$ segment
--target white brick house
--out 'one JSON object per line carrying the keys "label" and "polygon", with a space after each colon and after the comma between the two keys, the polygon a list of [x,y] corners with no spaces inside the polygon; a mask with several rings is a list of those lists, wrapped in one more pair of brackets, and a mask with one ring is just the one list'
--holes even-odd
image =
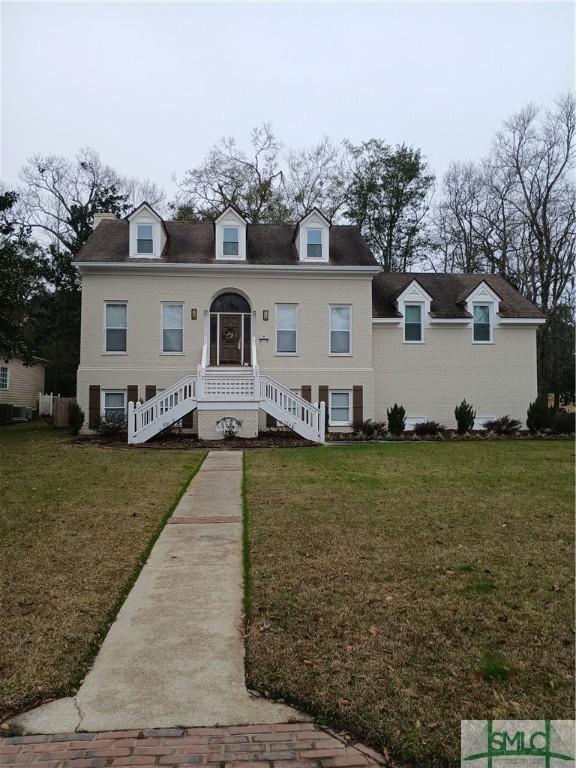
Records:
{"label": "white brick house", "polygon": [[240,421],[242,436],[253,436],[274,418],[310,439],[322,441],[325,410],[329,430],[349,430],[353,422],[368,418],[383,420],[394,401],[405,406],[409,424],[432,419],[454,426],[453,407],[464,398],[474,405],[479,417],[510,415],[524,422],[527,404],[536,397],[536,331],[543,315],[499,275],[383,274],[355,226],[332,225],[317,209],[295,225],[251,225],[231,206],[213,222],[165,222],[145,203],[122,221],[103,214],[76,261],[82,280],[82,320],[81,359],[78,374],[78,401],[88,417],[88,428],[94,428],[102,416],[129,409],[129,440],[141,443],[180,419],[203,438],[221,437],[226,417]]}

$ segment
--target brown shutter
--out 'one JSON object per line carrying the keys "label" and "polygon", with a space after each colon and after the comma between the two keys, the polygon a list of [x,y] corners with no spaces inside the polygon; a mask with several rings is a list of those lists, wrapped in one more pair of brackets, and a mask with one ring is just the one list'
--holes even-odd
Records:
{"label": "brown shutter", "polygon": [[145,388],[145,400],[147,401],[155,397],[156,393],[156,386],[154,385],[146,385]]}
{"label": "brown shutter", "polygon": [[100,420],[100,385],[89,385],[89,426],[92,430],[97,428]]}
{"label": "brown shutter", "polygon": [[127,385],[127,401],[135,403],[138,401],[138,385]]}
{"label": "brown shutter", "polygon": [[361,423],[363,420],[363,386],[359,385],[357,386],[353,386],[353,423]]}
{"label": "brown shutter", "polygon": [[311,402],[312,396],[312,389],[310,385],[302,385],[301,390],[301,397],[308,402]]}
{"label": "brown shutter", "polygon": [[325,402],[325,430],[328,431],[329,417],[329,397],[328,395],[329,389],[327,385],[319,385],[318,391],[319,395],[319,402]]}

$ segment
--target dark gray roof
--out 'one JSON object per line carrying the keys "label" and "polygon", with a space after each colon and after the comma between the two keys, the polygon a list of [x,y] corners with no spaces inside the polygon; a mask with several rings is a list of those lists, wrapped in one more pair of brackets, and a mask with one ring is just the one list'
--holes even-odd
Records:
{"label": "dark gray roof", "polygon": [[[168,239],[162,255],[164,261],[172,263],[211,263],[215,261],[214,225],[210,222],[187,222],[165,221]],[[247,224],[247,262],[254,264],[287,265],[300,263],[293,240],[295,225]],[[129,223],[124,220],[103,220],[94,231],[76,257],[77,262],[120,262],[129,260]],[[376,266],[376,261],[356,226],[335,225],[330,228],[330,264],[346,266]],[[131,263],[139,260],[130,258]]]}
{"label": "dark gray roof", "polygon": [[500,297],[499,313],[504,318],[544,318],[543,314],[500,275],[496,274],[455,274],[433,273],[395,273],[381,272],[373,279],[373,316],[384,318],[401,317],[393,303],[414,279],[432,298],[430,311],[433,318],[448,319],[469,318],[470,314],[466,311],[464,303],[469,294],[483,281]]}

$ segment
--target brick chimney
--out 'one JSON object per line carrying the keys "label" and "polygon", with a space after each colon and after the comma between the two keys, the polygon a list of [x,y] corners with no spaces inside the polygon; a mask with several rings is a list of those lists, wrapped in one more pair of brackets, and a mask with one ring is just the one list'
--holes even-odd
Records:
{"label": "brick chimney", "polygon": [[93,230],[104,220],[109,220],[107,219],[115,220],[117,219],[116,215],[113,213],[96,212],[94,215]]}

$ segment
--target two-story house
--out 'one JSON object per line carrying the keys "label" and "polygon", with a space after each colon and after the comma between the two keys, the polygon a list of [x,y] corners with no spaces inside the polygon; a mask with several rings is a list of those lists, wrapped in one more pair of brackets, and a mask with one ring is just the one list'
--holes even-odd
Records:
{"label": "two-story house", "polygon": [[346,432],[354,422],[369,418],[383,420],[394,401],[406,407],[408,427],[426,419],[454,426],[454,406],[465,398],[475,406],[479,420],[508,414],[523,421],[528,403],[536,397],[536,327],[544,321],[541,312],[498,275],[392,274],[382,272],[356,227],[333,225],[316,209],[295,225],[250,224],[231,206],[212,222],[166,222],[145,202],[121,221],[107,214],[97,214],[94,231],[76,259],[82,278],[82,330],[77,399],[88,417],[87,428],[96,429],[100,419],[127,410],[129,441],[143,442],[178,420],[206,439],[222,437],[231,424],[241,436],[254,436],[276,419],[310,440],[323,441],[325,429]]}

